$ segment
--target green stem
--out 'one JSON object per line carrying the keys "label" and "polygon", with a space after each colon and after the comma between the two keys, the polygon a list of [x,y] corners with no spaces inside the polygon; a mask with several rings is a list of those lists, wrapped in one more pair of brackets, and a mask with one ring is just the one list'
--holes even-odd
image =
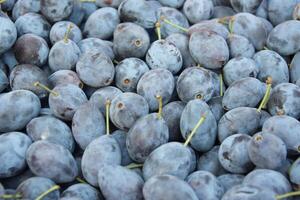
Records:
{"label": "green stem", "polygon": [[56,190],[59,190],[61,188],[59,187],[61,186],[55,185],[49,189],[37,197],[35,200],[41,200],[45,197],[50,193]]}
{"label": "green stem", "polygon": [[40,82],[36,82],[33,84],[36,88],[37,87],[41,88],[47,91],[55,96],[59,96],[60,95],[56,92],[52,90],[48,87],[47,86],[40,83]]}
{"label": "green stem", "polygon": [[67,43],[68,41],[71,30],[73,27],[73,26],[71,23],[68,27],[68,28],[64,36],[64,42]]}
{"label": "green stem", "polygon": [[158,22],[156,22],[155,27],[156,27],[156,31],[158,39],[159,40],[163,39],[161,37],[161,24],[158,20]]}
{"label": "green stem", "polygon": [[156,97],[158,101],[159,105],[158,114],[158,118],[161,119],[162,117],[162,106],[163,108],[162,96],[158,95]]}
{"label": "green stem", "polygon": [[271,90],[272,86],[272,78],[270,77],[268,77],[266,81],[267,85],[266,93],[265,94],[262,101],[261,100],[261,104],[260,104],[258,109],[256,110],[259,112],[261,112],[262,108],[265,108],[267,104],[270,97]]}
{"label": "green stem", "polygon": [[222,98],[223,94],[223,76],[221,72],[219,76],[220,84],[220,95]]}
{"label": "green stem", "polygon": [[234,17],[231,17],[228,24],[229,33],[232,34],[233,32],[233,27]]}
{"label": "green stem", "polygon": [[132,163],[128,165],[127,164],[126,168],[131,169],[143,167],[143,164]]}
{"label": "green stem", "polygon": [[189,135],[187,139],[184,144],[184,146],[187,146],[190,142],[192,138],[196,132],[197,130],[200,126],[205,121],[206,115],[204,114],[199,120],[198,122],[192,131]]}
{"label": "green stem", "polygon": [[176,28],[184,32],[188,32],[188,29],[178,25],[168,20],[164,17],[161,17],[161,20],[166,23],[174,27],[175,28]]}
{"label": "green stem", "polygon": [[21,194],[17,194],[19,193],[15,194],[5,194],[0,196],[0,199],[21,199],[22,198]]}
{"label": "green stem", "polygon": [[82,179],[83,178],[77,177],[76,180],[81,183],[88,183]]}
{"label": "green stem", "polygon": [[294,191],[296,192],[291,192],[281,195],[276,195],[276,200],[280,200],[286,198],[294,196],[299,196],[300,195],[300,191]]}

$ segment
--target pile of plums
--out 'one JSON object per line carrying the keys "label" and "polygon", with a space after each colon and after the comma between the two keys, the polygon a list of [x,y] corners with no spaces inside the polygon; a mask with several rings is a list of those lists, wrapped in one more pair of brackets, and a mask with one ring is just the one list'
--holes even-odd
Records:
{"label": "pile of plums", "polygon": [[0,200],[14,199],[33,200],[281,200],[300,200],[300,100],[300,0],[47,0],[0,0]]}

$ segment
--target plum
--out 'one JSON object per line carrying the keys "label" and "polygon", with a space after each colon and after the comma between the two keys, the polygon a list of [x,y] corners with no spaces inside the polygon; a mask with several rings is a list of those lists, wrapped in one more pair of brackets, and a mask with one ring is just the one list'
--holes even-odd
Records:
{"label": "plum", "polygon": [[72,185],[65,190],[63,192],[61,195],[63,197],[76,197],[82,200],[94,200],[101,199],[99,191],[93,187],[87,184],[83,183],[78,183],[80,184],[76,184]]}
{"label": "plum", "polygon": [[190,23],[194,24],[199,22],[203,20],[209,20],[213,13],[213,8],[214,6],[212,0],[205,0],[201,1],[193,0],[186,0],[184,3],[183,8],[183,12],[188,19]]}
{"label": "plum", "polygon": [[40,12],[41,5],[40,0],[17,0],[15,4],[12,11],[12,17],[15,22],[20,16],[21,16],[27,13],[32,12],[36,13]]}
{"label": "plum", "polygon": [[228,190],[237,185],[242,184],[244,177],[244,175],[236,174],[224,174],[222,175],[217,177],[217,178],[223,187],[224,191],[225,194]]}
{"label": "plum", "polygon": [[78,47],[80,48],[82,54],[86,54],[85,53],[90,51],[102,53],[106,55],[113,60],[115,56],[115,54],[113,51],[113,44],[110,42],[96,38],[87,38],[82,40],[78,43]]}
{"label": "plum", "polygon": [[54,22],[60,21],[66,18],[71,14],[73,7],[74,1],[72,0],[62,0],[58,2],[59,1],[53,0],[41,0],[40,2],[40,6],[41,12],[49,21]]}
{"label": "plum", "polygon": [[121,152],[122,159],[121,164],[122,166],[126,166],[134,162],[133,161],[130,157],[126,146],[126,144],[127,132],[120,130],[116,130],[110,135],[118,142]]}
{"label": "plum", "polygon": [[2,54],[11,48],[14,44],[17,38],[17,30],[15,25],[8,17],[0,16],[0,23],[1,25],[0,30],[1,34],[0,39],[0,54]]}
{"label": "plum", "polygon": [[50,40],[53,46],[57,41],[63,40],[67,30],[70,25],[72,26],[72,29],[70,31],[68,38],[76,43],[80,42],[82,39],[82,33],[78,26],[72,22],[68,21],[58,21],[60,22],[56,22],[51,28],[49,35]]}
{"label": "plum", "polygon": [[76,72],[69,70],[59,70],[51,74],[48,78],[49,83],[52,87],[56,87],[56,86],[61,84],[65,84],[70,83],[68,84],[73,84],[81,88],[83,87],[83,84],[79,78]]}
{"label": "plum", "polygon": [[248,39],[247,37],[241,35],[235,34],[230,34],[226,41],[228,41],[227,42],[229,49],[230,56],[233,58],[238,57],[243,57],[252,58],[255,52],[255,49],[253,45]]}

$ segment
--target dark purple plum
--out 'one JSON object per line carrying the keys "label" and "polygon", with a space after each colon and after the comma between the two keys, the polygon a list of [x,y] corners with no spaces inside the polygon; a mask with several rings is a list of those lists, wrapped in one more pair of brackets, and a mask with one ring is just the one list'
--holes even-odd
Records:
{"label": "dark purple plum", "polygon": [[76,64],[79,59],[81,52],[79,48],[76,43],[71,40],[67,38],[63,40],[61,40],[55,43],[50,50],[49,54],[48,63],[51,70],[53,71],[64,70],[62,69],[69,70],[74,69],[74,68]]}
{"label": "dark purple plum", "polygon": [[296,20],[288,20],[276,26],[270,33],[267,40],[267,47],[272,50],[284,56],[292,55],[293,54],[300,50],[300,44],[296,42],[300,37],[300,21]]}
{"label": "dark purple plum", "polygon": [[191,150],[189,148],[178,142],[171,142],[162,145],[154,150],[147,158],[144,163],[143,168],[143,177],[145,181],[146,181],[152,177],[158,175],[162,175],[166,174],[175,176],[183,180],[188,176],[191,171],[193,164],[193,158]]}
{"label": "dark purple plum", "polygon": [[298,158],[298,159],[294,161],[292,165],[290,167],[288,172],[290,181],[295,184],[298,185],[300,184],[300,178],[299,174],[300,166],[300,158]]}
{"label": "dark purple plum", "polygon": [[262,82],[255,78],[250,77],[246,77],[236,81],[231,84],[227,89],[224,94],[222,101],[223,108],[226,110],[231,110],[235,108],[244,107],[256,107],[262,99],[264,97],[266,90],[266,84],[262,83]]}
{"label": "dark purple plum", "polygon": [[279,84],[273,88],[267,105],[269,113],[272,115],[276,115],[278,112],[282,112],[286,115],[296,118],[300,118],[300,87],[294,84],[290,83],[282,83],[280,84]]}
{"label": "dark purple plum", "polygon": [[148,65],[151,69],[162,68],[169,70],[172,74],[175,74],[179,72],[182,67],[183,61],[182,56],[179,49],[172,43],[166,40],[158,40],[154,42],[153,42],[147,52],[146,57],[146,61]]}
{"label": "dark purple plum", "polygon": [[210,109],[214,116],[217,122],[220,120],[223,115],[224,115],[225,111],[222,105],[222,97],[220,96],[218,97],[214,97],[207,102],[208,106],[209,104]]}
{"label": "dark purple plum", "polygon": [[83,87],[83,84],[79,78],[76,72],[69,70],[59,70],[55,72],[48,77],[49,84],[53,87],[56,87],[57,85],[64,84],[73,84],[81,88]]}
{"label": "dark purple plum", "polygon": [[96,105],[97,108],[101,111],[104,116],[106,112],[106,104],[107,100],[111,101],[120,94],[122,94],[122,91],[119,89],[115,87],[111,86],[106,86],[108,87],[103,87],[99,89],[94,92],[93,93],[89,100],[91,102]]}
{"label": "dark purple plum", "polygon": [[49,178],[57,183],[65,183],[73,181],[77,177],[78,173],[78,168],[75,160],[72,154],[66,148],[62,146],[57,144],[51,143],[45,140],[41,140],[33,143],[28,149],[26,153],[26,160],[28,165],[30,169],[35,175]]}
{"label": "dark purple plum", "polygon": [[129,130],[139,118],[144,116],[148,114],[149,112],[149,107],[147,102],[144,97],[141,96],[135,93],[127,92],[121,94],[116,97],[111,101],[110,112],[109,111],[111,121],[112,121],[115,126],[122,130]]}
{"label": "dark purple plum", "polygon": [[183,63],[182,67],[185,68],[189,67],[196,66],[196,63],[192,57],[189,51],[189,37],[186,35],[179,33],[175,33],[170,35],[165,39],[176,46],[180,52],[182,57]]}
{"label": "dark purple plum", "polygon": [[232,23],[232,30],[234,34],[242,35],[243,36],[247,38],[252,43],[255,48],[255,49],[260,50],[264,48],[267,38],[267,33],[263,23],[261,19],[252,14],[248,13],[238,13],[231,19]]}
{"label": "dark purple plum", "polygon": [[237,57],[243,57],[252,58],[255,52],[255,49],[252,43],[244,36],[236,34],[230,34],[228,38],[227,37],[227,42],[229,49],[230,57],[234,58]]}
{"label": "dark purple plum", "polygon": [[215,175],[215,176],[219,176],[223,174],[227,173],[227,172],[222,166],[218,158],[218,154],[220,146],[214,146],[211,150],[201,155],[198,160],[197,165],[197,170],[206,171],[211,173]]}
{"label": "dark purple plum", "polygon": [[7,76],[3,70],[1,68],[0,71],[0,92],[1,92],[6,89],[9,84],[9,81]]}
{"label": "dark purple plum", "polygon": [[258,8],[260,5],[262,1],[263,0],[250,0],[246,1],[240,0],[230,0],[231,5],[236,12],[242,12],[255,13]]}
{"label": "dark purple plum", "polygon": [[101,136],[95,139],[88,145],[83,154],[82,158],[81,167],[83,175],[86,181],[93,186],[98,186],[98,177],[97,179],[99,169],[100,169],[103,164],[120,165],[121,163],[121,151],[118,143],[112,136],[106,135]]}
{"label": "dark purple plum", "polygon": [[229,36],[229,32],[226,26],[220,23],[218,19],[213,19],[211,20],[205,20],[191,26],[188,30],[188,35],[191,36],[194,32],[198,32],[207,31],[215,33],[221,36],[225,39]]}
{"label": "dark purple plum", "polygon": [[159,104],[156,98],[159,94],[162,98],[163,105],[167,104],[170,100],[175,87],[174,78],[171,72],[165,69],[159,68],[156,69],[153,69],[145,73],[144,74],[140,79],[137,86],[137,93],[145,98],[149,105],[150,111],[154,111],[158,109]]}
{"label": "dark purple plum", "polygon": [[0,178],[6,178],[15,176],[21,173],[26,167],[26,159],[25,161],[26,153],[27,149],[28,149],[32,142],[30,138],[26,135],[24,133],[18,132],[8,132],[10,133],[5,133],[0,135],[0,162],[2,163],[0,167]]}
{"label": "dark purple plum", "polygon": [[118,88],[125,92],[135,92],[137,87],[138,82],[143,74],[149,71],[149,67],[147,65],[143,60],[137,58],[131,57],[133,58],[127,58],[123,60],[119,63],[117,65],[115,68],[115,83]]}
{"label": "dark purple plum", "polygon": [[64,120],[71,121],[75,112],[79,107],[81,105],[87,102],[87,98],[84,92],[78,87],[72,84],[63,84],[56,86],[53,90],[56,94],[56,95],[52,93],[49,95],[49,106],[54,115],[59,118]]}
{"label": "dark purple plum", "polygon": [[40,0],[17,0],[15,4],[12,11],[12,17],[15,22],[20,16],[21,16],[27,13],[32,12],[36,13],[40,12],[40,4],[41,6]]}
{"label": "dark purple plum", "polygon": [[236,185],[226,192],[222,198],[222,200],[242,200],[240,199],[247,200],[276,200],[275,196],[276,195],[271,192],[272,191],[266,190],[262,187],[247,185],[239,184],[241,185]]}
{"label": "dark purple plum", "polygon": [[114,200],[118,200],[121,196],[123,200],[144,200],[142,190],[143,190],[144,180],[136,173],[125,167],[120,166],[116,165],[104,164],[100,168],[98,174],[98,183],[100,188],[103,195],[106,199]]}
{"label": "dark purple plum", "polygon": [[273,134],[269,133],[258,133],[254,135],[249,143],[248,147],[248,151],[250,159],[257,167],[267,169],[277,169],[281,167],[285,161],[287,156],[287,148],[284,142],[277,136]]}
{"label": "dark purple plum", "polygon": [[196,171],[189,175],[186,180],[189,185],[193,188],[199,200],[204,200],[209,199],[214,200],[221,199],[224,193],[224,191],[223,187],[221,183],[212,173],[205,171]]}
{"label": "dark purple plum", "polygon": [[49,36],[49,31],[50,33],[51,26],[47,20],[41,15],[36,13],[26,13],[18,18],[15,23],[17,30],[19,36],[22,35],[29,33],[34,34],[41,37],[47,41]]}
{"label": "dark purple plum", "polygon": [[267,133],[273,134],[277,136],[282,139],[282,140],[286,145],[289,154],[299,154],[300,152],[300,122],[296,119],[292,117],[285,115],[281,115],[277,116],[274,116],[266,120],[262,127],[262,132]]}
{"label": "dark purple plum", "polygon": [[110,39],[112,36],[115,29],[120,22],[117,10],[113,8],[109,7],[105,7],[97,10],[90,15],[85,24],[83,34],[87,37],[97,38],[102,39]]}
{"label": "dark purple plum", "polygon": [[114,78],[115,73],[115,69],[113,64],[110,58],[103,53],[100,53],[96,51],[90,51],[81,55],[76,65],[76,71],[78,75],[79,78],[86,84],[92,87],[102,87],[107,86],[111,84]]}
{"label": "dark purple plum", "polygon": [[162,38],[165,38],[174,33],[183,33],[185,32],[169,24],[162,20],[162,19],[166,19],[174,24],[178,25],[184,28],[188,28],[189,27],[189,23],[187,19],[184,15],[183,13],[182,13],[178,10],[174,8],[168,7],[162,7],[157,10],[156,15],[157,19],[160,20],[161,28],[161,34]]}
{"label": "dark purple plum", "polygon": [[13,49],[16,57],[17,61],[22,64],[30,64],[40,66],[46,64],[48,57],[49,52],[49,48],[46,41],[41,37],[30,33],[26,34],[25,34],[18,38],[18,39],[15,44]]}
{"label": "dark purple plum", "polygon": [[54,22],[60,21],[70,16],[71,13],[73,8],[74,1],[72,0],[60,0],[59,2],[56,0],[41,0],[40,2],[40,6],[41,12],[49,21]]}
{"label": "dark purple plum", "polygon": [[143,188],[143,192],[144,198],[146,200],[183,200],[181,199],[190,200],[198,200],[198,198],[195,192],[190,185],[186,182],[174,176],[170,175],[159,175],[153,177],[146,182]]}
{"label": "dark purple plum", "polygon": [[284,194],[292,191],[291,185],[287,178],[279,172],[273,170],[267,169],[256,169],[246,175],[243,181],[243,184],[254,186],[261,188],[265,190],[270,190],[272,193],[277,194]]}
{"label": "dark purple plum", "polygon": [[221,143],[220,148],[218,153],[218,157],[221,164],[226,170],[232,173],[234,173],[241,174],[250,172],[254,167],[254,166],[250,159],[248,155],[248,151],[247,147],[251,139],[252,138],[248,135],[244,134],[236,134],[228,137]]}
{"label": "dark purple plum", "polygon": [[[56,186],[55,182],[49,178],[41,177],[36,176],[38,177],[33,177],[26,180],[21,183],[16,190],[17,193],[21,194],[22,198],[27,199],[36,199],[45,192],[52,188],[52,187]],[[43,197],[43,200],[58,200],[60,196],[60,194],[59,190],[55,190]]]}
{"label": "dark purple plum", "polygon": [[186,139],[194,128],[202,116],[205,116],[205,119],[201,127],[196,130],[195,134],[192,138],[190,142],[191,146],[197,151],[204,152],[208,151],[212,148],[215,143],[216,138],[217,134],[217,125],[216,120],[209,107],[204,101],[197,99],[188,102],[183,111],[181,116],[180,123],[180,128],[182,136]]}
{"label": "dark purple plum", "polygon": [[206,31],[204,30],[202,31],[196,32],[191,35],[189,43],[189,48],[191,55],[197,63],[206,68],[213,69],[217,69],[222,68],[224,64],[228,61],[229,57],[229,49],[225,39],[219,35],[214,32],[210,31]]}
{"label": "dark purple plum", "polygon": [[150,45],[150,40],[149,35],[144,28],[136,24],[129,22],[124,22],[126,23],[122,23],[118,24],[114,31],[113,36],[114,40],[113,41],[113,47],[114,51],[119,58],[124,58],[135,57],[140,58],[144,57]]}
{"label": "dark purple plum", "polygon": [[[159,7],[161,7],[160,3],[157,1],[134,0],[133,0],[126,0],[122,2],[118,8],[118,12],[121,20],[124,21],[129,22],[133,22],[145,28],[154,28],[156,21],[157,21],[156,16],[156,12]],[[152,4],[152,2],[154,2],[157,4]]]}
{"label": "dark purple plum", "polygon": [[8,17],[0,16],[0,25],[1,23],[0,30],[1,34],[0,39],[0,54],[2,54],[11,48],[14,44],[17,38],[17,30],[15,25]]}
{"label": "dark purple plum", "polygon": [[80,0],[74,0],[72,11],[71,13],[67,19],[69,21],[70,21],[79,26],[83,21],[85,14],[85,13],[82,7],[82,2],[84,1]]}
{"label": "dark purple plum", "polygon": [[76,142],[80,147],[80,148],[84,150],[93,140],[105,134],[105,121],[103,116],[101,112],[97,109],[96,105],[92,104],[91,102],[87,102],[87,103],[81,105],[76,111],[72,119],[72,131],[74,138]]}
{"label": "dark purple plum", "polygon": [[95,52],[103,53],[104,54],[111,58],[111,60],[113,60],[115,56],[115,54],[113,51],[113,43],[108,41],[102,40],[98,38],[87,38],[82,40],[78,43],[78,47],[80,48],[82,54],[83,54],[90,51]]}
{"label": "dark purple plum", "polygon": [[224,174],[222,175],[217,177],[217,178],[223,187],[225,193],[230,189],[235,186],[241,184],[242,184],[244,177],[244,175],[236,174]]}
{"label": "dark purple plum", "polygon": [[126,166],[134,162],[133,161],[130,157],[126,146],[126,144],[127,132],[120,130],[115,130],[111,135],[118,143],[121,151],[122,159],[121,164],[122,166]]}
{"label": "dark purple plum", "polygon": [[194,99],[201,99],[205,101],[207,101],[211,99],[212,98],[215,91],[214,79],[211,72],[201,67],[191,67],[186,69],[179,75],[179,76],[176,87],[179,98],[184,102],[187,102]]}
{"label": "dark purple plum", "polygon": [[28,135],[34,142],[40,140],[46,140],[46,141],[61,145],[63,146],[71,152],[73,152],[75,147],[75,144],[71,130],[64,122],[51,116],[43,116],[32,119],[26,126],[26,131]]}
{"label": "dark purple plum", "polygon": [[272,24],[276,26],[277,25],[284,22],[292,19],[293,13],[295,7],[299,1],[297,0],[287,0],[283,5],[281,0],[268,0],[267,12],[269,20],[273,23]]}
{"label": "dark purple plum", "polygon": [[78,183],[80,184],[76,184],[72,185],[65,190],[63,192],[61,195],[62,197],[66,197],[71,198],[69,197],[74,197],[78,198],[82,200],[96,200],[101,199],[100,196],[100,194],[98,190],[88,184],[82,183]]}
{"label": "dark purple plum", "polygon": [[142,117],[138,119],[135,123],[129,130],[127,134],[126,143],[127,148],[130,156],[133,160],[140,163],[144,162],[151,152],[163,144],[167,143],[169,136],[169,132],[168,127],[164,119],[158,116],[158,113],[152,113]]}
{"label": "dark purple plum", "polygon": [[70,25],[72,26],[72,29],[70,31],[68,38],[76,43],[80,42],[82,39],[82,33],[78,26],[72,22],[68,21],[58,21],[60,22],[56,22],[51,28],[49,35],[50,40],[53,46],[57,41],[63,40],[67,30]]}
{"label": "dark purple plum", "polygon": [[41,104],[39,98],[33,93],[27,90],[16,90],[6,93],[2,93],[0,96],[0,100],[1,104],[0,105],[0,132],[6,132],[20,130],[24,128],[30,120],[38,116],[41,108]]}
{"label": "dark purple plum", "polygon": [[21,64],[23,65],[18,65],[14,67],[10,74],[9,80],[10,82],[10,86],[12,90],[20,90],[20,89],[32,91],[34,93],[40,98],[44,98],[48,95],[47,91],[39,87],[34,86],[36,82],[38,82],[46,86],[48,86],[47,74],[41,69],[38,67],[34,65],[26,64]]}
{"label": "dark purple plum", "polygon": [[[22,173],[15,176],[13,176],[9,178],[7,178],[1,179],[1,182],[5,188],[8,188],[15,189],[24,181],[30,178],[36,176],[29,170],[31,169],[26,169],[26,170],[22,172]],[[0,187],[1,189],[1,185]]]}
{"label": "dark purple plum", "polygon": [[243,107],[239,107],[229,111],[223,115],[218,124],[218,138],[221,143],[225,138],[226,138],[231,135],[235,134],[240,133],[251,135],[255,134],[260,125],[260,114],[255,108]]}
{"label": "dark purple plum", "polygon": [[11,11],[13,8],[16,2],[16,0],[7,0],[1,3],[1,9],[4,11]]}
{"label": "dark purple plum", "polygon": [[165,105],[162,110],[162,114],[163,118],[166,122],[169,130],[169,141],[182,141],[183,138],[182,138],[180,130],[180,118],[183,110],[186,104],[180,101],[174,101]]}
{"label": "dark purple plum", "polygon": [[235,57],[227,62],[223,69],[223,75],[225,84],[229,86],[234,82],[243,78],[250,77],[256,78],[260,71],[259,72],[260,68],[257,65],[255,61],[249,58],[245,57]]}
{"label": "dark purple plum", "polygon": [[281,83],[289,82],[289,71],[288,66],[286,62],[279,54],[274,51],[268,50],[263,50],[256,53],[253,58],[255,61],[259,70],[259,72],[257,78],[262,81],[265,82],[269,76],[270,77],[272,78],[272,86],[275,86]]}
{"label": "dark purple plum", "polygon": [[226,6],[215,6],[213,9],[213,13],[212,18],[221,18],[234,15],[237,13],[230,7]]}
{"label": "dark purple plum", "polygon": [[213,10],[214,6],[212,0],[204,0],[200,1],[196,0],[186,0],[184,3],[183,8],[183,12],[191,24],[195,24],[201,21],[210,19],[213,14]]}

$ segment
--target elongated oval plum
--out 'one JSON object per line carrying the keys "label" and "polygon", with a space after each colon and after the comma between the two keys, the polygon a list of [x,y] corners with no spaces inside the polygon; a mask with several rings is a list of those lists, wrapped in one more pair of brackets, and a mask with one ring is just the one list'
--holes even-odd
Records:
{"label": "elongated oval plum", "polygon": [[142,191],[143,189],[144,181],[138,174],[131,170],[121,166],[115,165],[104,164],[100,168],[98,174],[98,183],[104,197],[111,200],[117,200],[121,197],[125,200],[143,200],[143,195]]}
{"label": "elongated oval plum", "polygon": [[26,131],[29,136],[33,141],[44,140],[57,144],[64,146],[67,149],[71,152],[73,152],[75,147],[75,144],[71,130],[67,124],[66,124],[62,121],[54,117],[50,116],[43,116],[32,119],[26,126]]}
{"label": "elongated oval plum", "polygon": [[127,92],[119,95],[112,100],[110,108],[110,118],[114,125],[120,129],[122,130],[126,130],[130,129],[135,122],[141,117],[147,115],[149,111],[149,107],[147,101],[141,96],[135,93]]}
{"label": "elongated oval plum", "polygon": [[[39,197],[42,194],[51,188],[56,185],[51,179],[43,177],[40,177],[36,176],[38,177],[33,177],[26,180],[21,183],[16,190],[17,193],[21,194],[22,198],[27,199],[35,199]],[[60,194],[59,190],[55,190],[43,197],[43,200],[58,200],[60,195]]]}
{"label": "elongated oval plum", "polygon": [[159,175],[153,177],[146,182],[143,188],[143,193],[145,200],[179,200],[183,199],[188,200],[198,200],[198,198],[193,189],[189,185],[188,183],[174,176],[170,175]]}
{"label": "elongated oval plum", "polygon": [[262,82],[255,78],[250,77],[246,77],[241,79],[234,82],[229,86],[225,92],[222,100],[222,104],[224,108],[224,109],[229,110],[240,107],[255,107],[257,106],[264,96],[266,89],[266,84],[262,83]]}
{"label": "elongated oval plum", "polygon": [[28,165],[30,169],[35,175],[40,176],[46,177],[51,179],[57,183],[64,183],[74,181],[78,174],[78,168],[75,160],[71,153],[64,147],[60,145],[56,144],[44,140],[42,141],[37,141],[32,144],[29,148],[26,153],[26,160]]}
{"label": "elongated oval plum", "polygon": [[269,113],[272,115],[276,115],[279,112],[283,112],[284,114],[298,119],[300,116],[300,87],[294,84],[290,83],[282,83],[274,87],[271,93],[270,98],[267,105]]}
{"label": "elongated oval plum", "polygon": [[50,42],[51,42],[53,46],[56,42],[57,42],[64,39],[64,37],[70,25],[72,26],[72,29],[70,31],[68,38],[75,42],[76,43],[80,42],[82,39],[82,33],[78,26],[72,22],[68,21],[58,21],[60,22],[56,22],[51,28],[49,35]]}
{"label": "elongated oval plum", "polygon": [[82,87],[83,85],[83,84],[79,78],[76,72],[75,72],[71,70],[60,70],[55,72],[48,77],[49,84],[53,87],[55,87],[60,84],[64,84],[68,83],[73,84],[79,87]]}
{"label": "elongated oval plum", "polygon": [[62,84],[57,86],[52,90],[58,94],[58,96],[57,96],[52,93],[49,96],[49,105],[51,110],[56,117],[69,121],[71,121],[75,112],[79,107],[81,105],[87,102],[87,98],[84,92],[78,87],[72,84]]}
{"label": "elongated oval plum", "polygon": [[0,22],[1,26],[0,31],[2,33],[0,37],[0,54],[4,53],[5,52],[11,48],[14,44],[17,38],[17,30],[15,25],[8,17],[0,16]]}
{"label": "elongated oval plum", "polygon": [[80,148],[85,149],[89,144],[91,142],[95,139],[105,134],[105,123],[104,118],[102,114],[93,103],[87,102],[79,107],[76,111],[72,119],[72,131],[74,138],[76,142],[80,147]]}
{"label": "elongated oval plum", "polygon": [[127,134],[126,143],[127,148],[129,154],[132,159],[139,163],[144,162],[151,152],[158,147],[163,144],[167,143],[169,136],[169,132],[168,127],[164,119],[159,117],[157,113],[152,113],[139,118],[136,122],[129,130]]}
{"label": "elongated oval plum", "polygon": [[300,22],[297,20],[290,20],[282,23],[276,26],[270,33],[267,40],[267,45],[270,49],[275,51],[284,56],[291,55],[295,53],[300,50],[300,46],[298,42],[297,41],[299,40],[300,36]]}
{"label": "elongated oval plum", "polygon": [[104,164],[120,165],[121,163],[121,151],[118,143],[112,136],[104,135],[102,136],[97,138],[92,141],[86,148],[83,154],[81,163],[81,167],[83,175],[86,181],[90,184],[94,186],[98,186],[98,178],[97,178],[100,167]]}
{"label": "elongated oval plum", "polygon": [[205,152],[211,149],[215,142],[217,134],[217,125],[216,120],[209,107],[204,101],[197,99],[188,102],[182,113],[180,121],[180,128],[182,136],[186,139],[192,131],[202,116],[205,116],[205,120],[201,125],[196,131],[190,142],[191,146],[198,151]]}
{"label": "elongated oval plum", "polygon": [[247,37],[241,35],[235,34],[230,34],[226,40],[229,48],[230,55],[232,58],[237,57],[241,57],[239,56],[250,58],[254,55],[255,51],[255,49],[253,45],[249,40]]}
{"label": "elongated oval plum", "polygon": [[35,117],[40,113],[41,105],[39,98],[33,93],[29,91],[25,90],[17,90],[1,94],[0,99],[1,104],[0,105],[0,132],[7,132],[11,131],[20,130],[25,127],[28,122]]}
{"label": "elongated oval plum", "polygon": [[224,64],[228,61],[229,57],[229,49],[225,39],[219,35],[211,31],[207,31],[203,30],[203,31],[193,33],[190,38],[189,44],[189,48],[191,55],[197,63],[201,65],[206,68],[213,69],[217,69],[222,68]]}
{"label": "elongated oval plum", "polygon": [[184,146],[180,143],[176,142],[171,142],[162,145],[153,151],[147,158],[144,163],[143,168],[143,175],[145,182],[152,177],[158,175],[162,175],[167,174],[175,176],[183,180],[187,177],[190,171],[192,164],[192,154],[189,148]]}
{"label": "elongated oval plum", "polygon": [[63,197],[75,197],[79,198],[83,200],[100,200],[100,194],[98,190],[88,184],[84,183],[78,183],[80,184],[76,184],[72,185],[65,190],[63,192],[61,195]]}
{"label": "elongated oval plum", "polygon": [[28,149],[32,142],[30,138],[26,135],[24,133],[18,132],[8,132],[10,133],[1,134],[0,137],[0,162],[2,163],[0,166],[0,178],[5,178],[12,177],[19,174],[26,168],[26,159],[25,161],[26,153],[27,149]]}

